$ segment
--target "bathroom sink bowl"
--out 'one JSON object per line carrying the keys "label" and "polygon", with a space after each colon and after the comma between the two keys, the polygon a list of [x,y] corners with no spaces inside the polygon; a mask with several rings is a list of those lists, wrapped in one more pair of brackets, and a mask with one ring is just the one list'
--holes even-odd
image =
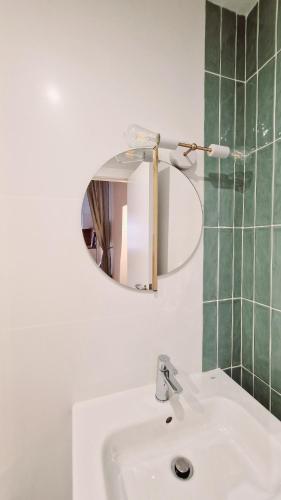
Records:
{"label": "bathroom sink bowl", "polygon": [[[76,404],[73,410],[73,500],[281,500],[281,423],[219,369],[210,372],[179,379],[185,389],[184,394],[165,403],[158,403],[154,397],[155,386],[148,386]],[[191,462],[194,471],[185,479],[177,476],[173,462],[178,457],[184,457]]]}

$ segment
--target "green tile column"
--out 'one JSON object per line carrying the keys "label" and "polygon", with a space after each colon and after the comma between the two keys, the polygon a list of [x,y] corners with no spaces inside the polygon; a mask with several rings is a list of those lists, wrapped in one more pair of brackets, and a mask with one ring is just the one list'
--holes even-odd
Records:
{"label": "green tile column", "polygon": [[230,159],[220,161],[205,157],[204,246],[204,309],[203,370],[220,367],[264,406],[281,420],[281,53],[281,0],[259,0],[246,18],[211,3],[207,2],[205,82],[205,144],[219,143],[246,155],[239,160]]}
{"label": "green tile column", "polygon": [[[241,298],[242,242],[244,176],[244,160],[235,160],[231,157],[222,161],[205,156],[204,223],[204,323],[203,350],[203,369],[207,370],[219,366],[232,376],[237,382],[241,384]],[[206,1],[206,23],[205,78],[205,144],[215,143],[229,146],[231,150],[244,148],[245,129],[244,125],[245,103],[245,47],[246,25],[245,18],[211,3]]]}
{"label": "green tile column", "polygon": [[246,71],[247,79],[255,73],[257,69],[257,60],[256,56],[257,52],[257,24],[258,6],[256,5],[252,10],[248,16],[247,21],[246,45],[247,49],[246,58],[247,63],[246,66]]}
{"label": "green tile column", "polygon": [[255,323],[254,340],[254,374],[268,384],[270,375],[269,376],[270,364],[269,360],[270,346],[270,312],[269,308],[255,304],[254,309],[254,318]]}

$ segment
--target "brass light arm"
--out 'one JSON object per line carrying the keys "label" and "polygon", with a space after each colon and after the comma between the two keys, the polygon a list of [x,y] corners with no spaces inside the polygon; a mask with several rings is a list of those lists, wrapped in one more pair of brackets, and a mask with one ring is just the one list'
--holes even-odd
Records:
{"label": "brass light arm", "polygon": [[157,292],[158,286],[158,165],[159,161],[158,150],[158,146],[153,147],[153,223],[152,246],[152,290]]}
{"label": "brass light arm", "polygon": [[195,151],[197,150],[211,153],[212,151],[213,150],[209,147],[197,145],[196,143],[188,144],[190,143],[181,143],[181,141],[178,145],[178,146],[188,148],[186,152],[185,151],[184,156],[187,156],[191,151]]}

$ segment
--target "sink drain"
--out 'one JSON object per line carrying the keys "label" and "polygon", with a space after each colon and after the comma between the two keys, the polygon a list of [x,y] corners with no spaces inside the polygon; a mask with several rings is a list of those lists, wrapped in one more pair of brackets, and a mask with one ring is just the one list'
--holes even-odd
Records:
{"label": "sink drain", "polygon": [[187,459],[184,457],[175,457],[177,458],[173,459],[171,465],[172,471],[177,478],[184,480],[190,480],[193,475],[193,466],[191,462]]}

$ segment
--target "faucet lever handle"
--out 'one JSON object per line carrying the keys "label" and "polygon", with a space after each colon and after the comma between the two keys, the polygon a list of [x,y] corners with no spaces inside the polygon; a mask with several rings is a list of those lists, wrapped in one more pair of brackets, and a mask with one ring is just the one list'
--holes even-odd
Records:
{"label": "faucet lever handle", "polygon": [[169,357],[166,355],[160,355],[158,358],[158,369],[161,371],[168,371],[174,375],[175,375],[179,372],[177,370],[171,362]]}
{"label": "faucet lever handle", "polygon": [[169,357],[165,355],[160,355],[158,358],[157,368],[156,391],[156,398],[160,401],[167,401],[169,398],[169,388],[175,393],[179,393],[183,391],[183,389],[176,379],[175,375],[177,374],[177,370],[170,361]]}

